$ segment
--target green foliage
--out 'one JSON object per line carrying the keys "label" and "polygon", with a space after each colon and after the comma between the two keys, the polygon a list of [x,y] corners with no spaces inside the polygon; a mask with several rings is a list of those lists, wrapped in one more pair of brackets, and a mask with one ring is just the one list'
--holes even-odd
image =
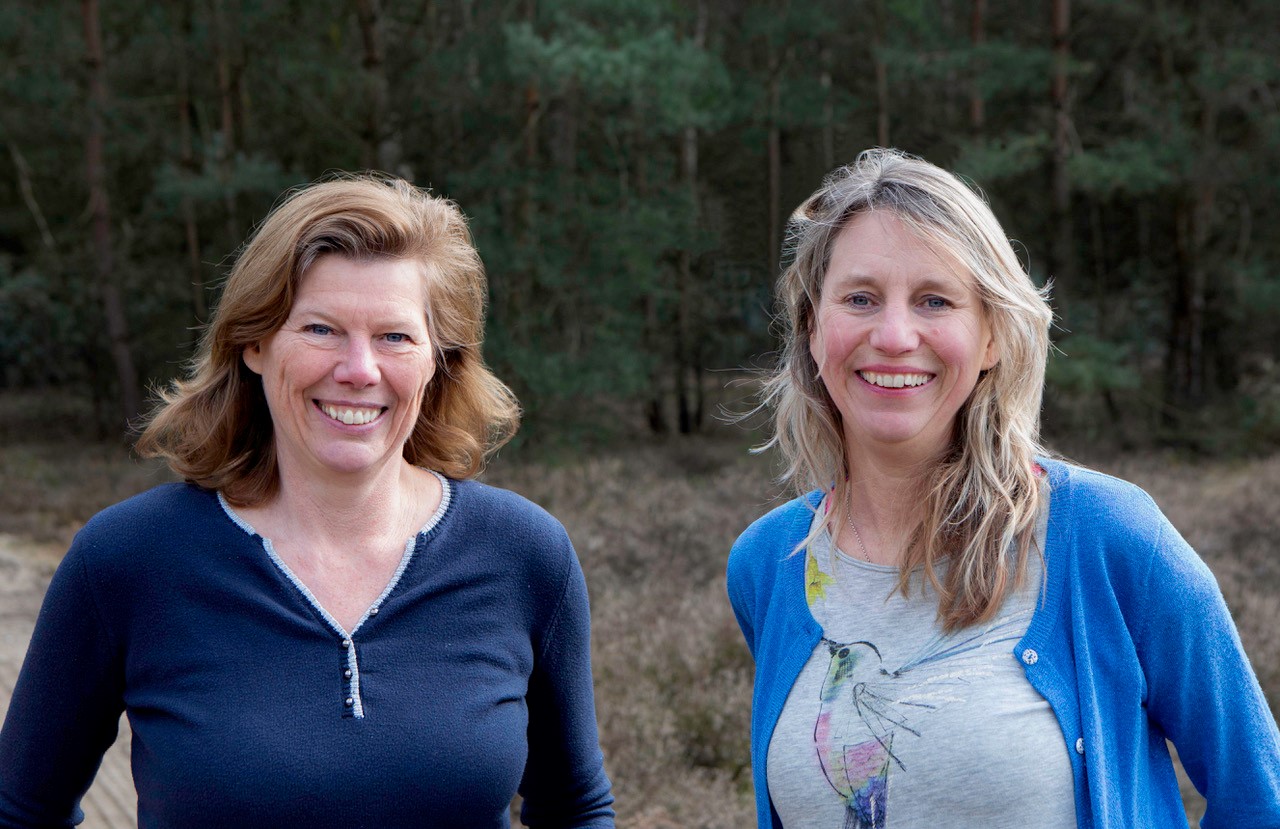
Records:
{"label": "green foliage", "polygon": [[1108,391],[1137,389],[1140,384],[1140,375],[1133,361],[1132,349],[1127,344],[1102,340],[1086,334],[1075,334],[1057,344],[1047,370],[1047,384],[1056,391],[1071,397],[1085,397]]}
{"label": "green foliage", "polygon": [[[1241,423],[1271,423],[1266,367],[1279,359],[1276,301],[1280,238],[1265,231],[1280,217],[1280,61],[1273,44],[1280,5],[1251,0],[1225,6],[1098,0],[1074,3],[1064,66],[1068,88],[1065,214],[1053,205],[1056,117],[1049,87],[1058,64],[1047,17],[1014,4],[987,4],[981,42],[971,38],[971,5],[916,0],[690,3],[667,0],[564,0],[554,3],[466,0],[382,5],[374,56],[350,2],[153,3],[122,0],[101,8],[109,99],[103,116],[116,283],[124,290],[135,360],[152,382],[169,378],[191,352],[199,303],[210,300],[235,251],[283,190],[334,171],[381,164],[458,201],[468,214],[491,278],[489,360],[521,392],[534,430],[596,411],[673,410],[681,384],[686,408],[718,381],[712,370],[758,363],[776,347],[768,319],[780,222],[829,170],[877,141],[884,114],[892,143],[960,172],[988,195],[1037,280],[1053,276],[1067,338],[1049,370],[1054,399],[1076,396],[1090,418],[1103,396],[1145,427],[1174,413],[1235,405]],[[88,236],[84,155],[88,72],[80,16],[38,0],[0,6],[0,283],[0,349],[6,386],[68,385],[102,404],[113,388]],[[1172,376],[1194,364],[1203,384],[1195,399],[1179,399]],[[1071,231],[1068,267],[1049,258],[1064,221]],[[771,141],[778,167],[775,194],[770,183]]]}
{"label": "green foliage", "polygon": [[283,170],[278,160],[263,155],[237,153],[221,171],[212,162],[204,165],[201,173],[193,175],[184,171],[173,161],[166,162],[155,171],[154,197],[171,209],[171,214],[177,215],[177,206],[183,198],[189,198],[201,205],[214,205],[230,197],[245,195],[255,196],[261,199],[273,200],[286,189],[306,182],[305,176]]}
{"label": "green foliage", "polygon": [[1083,151],[1072,158],[1069,165],[1072,177],[1082,192],[1101,198],[1109,198],[1119,193],[1131,196],[1149,196],[1175,183],[1175,169],[1177,150],[1164,143],[1153,147],[1149,141],[1134,139],[1118,139],[1103,147]]}
{"label": "green foliage", "polygon": [[1014,134],[992,139],[977,139],[963,142],[952,168],[956,173],[963,175],[975,182],[997,182],[1022,176],[1040,167],[1048,146],[1048,138],[1042,134]]}
{"label": "green foliage", "polygon": [[0,258],[0,367],[0,389],[63,384],[76,378],[75,371],[79,365],[78,352],[84,345],[83,337],[78,334],[72,309],[52,291],[51,275],[30,266],[15,273],[8,258]]}
{"label": "green foliage", "polygon": [[504,28],[511,69],[517,76],[538,78],[553,95],[580,94],[586,103],[605,109],[621,108],[642,119],[640,128],[670,134],[690,126],[706,129],[715,128],[724,120],[717,102],[729,93],[730,81],[727,69],[710,54],[677,35],[671,24],[649,29],[650,21],[615,21],[606,28],[598,28],[561,10],[555,15],[559,30],[548,36],[539,35],[531,22],[517,23]]}

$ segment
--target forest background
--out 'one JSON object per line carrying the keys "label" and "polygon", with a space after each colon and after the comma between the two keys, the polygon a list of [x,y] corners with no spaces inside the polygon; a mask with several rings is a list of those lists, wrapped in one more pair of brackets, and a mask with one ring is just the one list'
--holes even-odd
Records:
{"label": "forest background", "polygon": [[[181,372],[237,248],[284,190],[339,170],[385,169],[456,200],[468,215],[488,271],[491,303],[485,356],[527,409],[519,441],[490,474],[545,503],[568,524],[593,585],[605,745],[634,825],[730,825],[749,810],[745,723],[750,665],[722,601],[722,567],[729,540],[776,495],[767,460],[742,460],[758,433],[718,423],[719,407],[743,402],[731,382],[772,360],[772,292],[788,213],[832,169],[871,145],[898,146],[966,176],[985,192],[1036,282],[1052,281],[1057,320],[1044,416],[1052,443],[1175,494],[1161,504],[1216,568],[1274,706],[1280,698],[1274,541],[1280,517],[1258,489],[1280,475],[1280,234],[1268,231],[1280,217],[1280,5],[1266,0],[1201,3],[1178,0],[646,0],[171,0],[9,1],[0,11],[0,278],[0,471],[11,484],[0,531],[36,543],[61,542],[91,511],[155,479],[119,447],[154,387]],[[736,498],[733,514],[670,509],[681,486],[689,499]],[[656,567],[683,574],[682,592],[647,581]],[[658,719],[609,725],[622,702]],[[605,652],[626,641],[642,656],[626,662]],[[708,633],[684,645],[673,619]],[[718,811],[691,806],[723,790]],[[1176,487],[1218,481],[1211,494]]]}

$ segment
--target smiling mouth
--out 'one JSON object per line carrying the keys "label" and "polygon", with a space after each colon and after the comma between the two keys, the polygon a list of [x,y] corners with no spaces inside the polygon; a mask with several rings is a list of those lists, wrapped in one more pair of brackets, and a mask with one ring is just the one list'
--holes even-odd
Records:
{"label": "smiling mouth", "polygon": [[908,388],[921,386],[932,380],[935,375],[919,373],[885,373],[865,371],[857,371],[858,375],[869,384],[884,388]]}
{"label": "smiling mouth", "polygon": [[371,422],[380,416],[385,411],[387,407],[340,407],[322,403],[318,401],[313,401],[317,407],[332,420],[348,425],[363,425]]}

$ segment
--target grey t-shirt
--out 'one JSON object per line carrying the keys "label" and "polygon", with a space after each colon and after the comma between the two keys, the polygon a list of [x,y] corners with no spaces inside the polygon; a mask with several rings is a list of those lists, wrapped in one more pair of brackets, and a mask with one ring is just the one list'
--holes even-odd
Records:
{"label": "grey t-shirt", "polygon": [[[1042,564],[1034,549],[1022,590],[1010,595],[994,620],[945,635],[937,621],[937,595],[917,576],[908,599],[895,592],[898,569],[866,563],[833,548],[826,532],[806,552],[806,591],[810,610],[825,632],[790,692],[770,741],[767,757],[768,791],[786,829],[962,829],[1073,829],[1076,825],[1072,772],[1062,732],[1047,701],[1029,683],[1012,649],[1025,633],[1040,590]],[[1044,549],[1044,516],[1035,537],[1038,549]]]}

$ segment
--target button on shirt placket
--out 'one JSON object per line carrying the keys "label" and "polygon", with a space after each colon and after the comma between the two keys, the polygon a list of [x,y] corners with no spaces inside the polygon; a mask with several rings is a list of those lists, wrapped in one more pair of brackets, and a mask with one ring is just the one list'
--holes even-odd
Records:
{"label": "button on shirt placket", "polygon": [[[347,718],[363,718],[364,713],[361,695],[359,662],[353,633],[343,637],[340,641],[342,652],[341,664],[342,676],[342,717]],[[380,607],[375,604],[367,611],[367,618],[377,617]],[[364,620],[356,626],[360,627]]]}
{"label": "button on shirt placket", "polygon": [[364,717],[360,697],[358,660],[354,640],[350,637],[345,637],[340,642],[342,654],[340,662],[343,680],[342,685],[343,691],[342,716],[360,718]]}
{"label": "button on shirt placket", "polygon": [[[1020,653],[1020,659],[1026,666],[1031,667],[1037,665],[1039,661],[1039,654],[1035,649],[1027,648]],[[1083,737],[1078,737],[1074,743],[1074,750],[1083,760],[1085,753],[1085,742]]]}
{"label": "button on shirt placket", "polygon": [[219,503],[227,516],[250,536],[259,539],[267,555],[283,575],[321,616],[330,629],[338,634],[341,651],[339,669],[341,673],[340,693],[342,717],[362,719],[364,715],[361,692],[361,675],[354,635],[368,619],[378,616],[381,604],[395,587],[412,558],[415,549],[424,534],[430,531],[445,513],[452,498],[452,490],[448,480],[438,473],[433,473],[440,482],[443,494],[440,504],[429,522],[406,542],[399,566],[382,594],[368,610],[364,618],[357,622],[349,633],[327,612],[312,593],[280,557],[269,538],[263,536],[237,514],[221,493],[217,494]]}

